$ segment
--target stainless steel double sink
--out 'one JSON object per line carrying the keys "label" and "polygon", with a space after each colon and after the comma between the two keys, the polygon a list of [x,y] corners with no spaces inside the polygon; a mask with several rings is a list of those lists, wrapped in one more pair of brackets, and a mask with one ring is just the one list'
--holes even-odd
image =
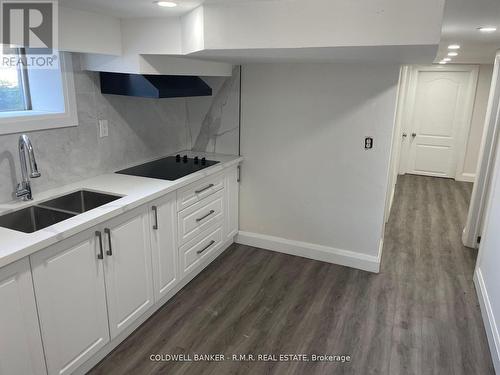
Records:
{"label": "stainless steel double sink", "polygon": [[88,190],[80,190],[59,197],[0,216],[0,227],[2,227],[26,233],[32,233],[82,213],[93,209],[121,198],[121,196],[96,192]]}

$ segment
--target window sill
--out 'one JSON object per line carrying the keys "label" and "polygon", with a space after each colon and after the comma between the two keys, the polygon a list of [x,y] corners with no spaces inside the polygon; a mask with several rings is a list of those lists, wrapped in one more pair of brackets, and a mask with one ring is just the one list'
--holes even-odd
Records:
{"label": "window sill", "polygon": [[20,111],[18,112],[6,112],[0,113],[0,134],[8,134],[33,131],[75,126],[78,126],[78,120],[76,114],[72,113],[58,112],[30,111]]}
{"label": "window sill", "polygon": [[28,118],[32,116],[55,115],[60,115],[64,113],[58,112],[37,111],[35,110],[25,110],[23,111],[10,111],[0,112],[0,121],[5,120],[11,120],[15,121],[19,119],[20,118]]}

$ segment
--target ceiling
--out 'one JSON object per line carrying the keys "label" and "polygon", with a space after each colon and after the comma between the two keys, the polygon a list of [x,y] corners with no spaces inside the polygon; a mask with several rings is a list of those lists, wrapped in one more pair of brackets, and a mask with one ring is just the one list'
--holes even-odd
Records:
{"label": "ceiling", "polygon": [[286,0],[171,0],[176,2],[178,6],[173,8],[161,7],[154,4],[154,0],[59,0],[60,4],[76,9],[100,13],[119,18],[154,17],[163,17],[180,16],[187,13],[203,3],[207,4],[222,3],[241,3],[269,1],[288,1]]}
{"label": "ceiling", "polygon": [[[452,58],[452,63],[493,63],[496,50],[500,49],[500,0],[447,0],[445,7],[441,40],[436,61],[437,62],[447,55],[448,51],[448,45],[453,44],[458,44],[462,47],[458,50],[459,56]],[[496,26],[499,30],[490,34],[486,34],[478,31],[477,28],[483,26]]]}

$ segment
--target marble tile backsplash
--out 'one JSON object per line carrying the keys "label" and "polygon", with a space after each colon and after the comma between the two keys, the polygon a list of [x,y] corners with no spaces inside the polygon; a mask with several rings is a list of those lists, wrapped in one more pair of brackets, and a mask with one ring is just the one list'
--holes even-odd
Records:
{"label": "marble tile backsplash", "polygon": [[[194,148],[199,151],[212,151],[235,155],[238,151],[239,77],[239,69],[235,71],[236,76],[226,78],[220,77],[205,78],[212,87],[215,94],[211,97],[196,98],[153,99],[104,95],[100,93],[98,74],[81,70],[78,55],[73,55],[74,73],[79,125],[75,127],[29,132],[36,154],[37,160],[42,176],[31,181],[34,193],[104,173],[118,170],[132,164],[182,150]],[[0,203],[14,200],[13,192],[20,177],[20,170],[17,143],[20,134],[0,135]],[[108,119],[109,137],[99,138],[98,123],[100,119]]]}

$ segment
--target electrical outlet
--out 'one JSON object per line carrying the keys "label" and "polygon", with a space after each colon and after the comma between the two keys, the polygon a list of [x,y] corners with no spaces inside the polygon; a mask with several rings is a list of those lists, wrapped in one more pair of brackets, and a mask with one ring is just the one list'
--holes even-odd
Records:
{"label": "electrical outlet", "polygon": [[102,137],[107,137],[108,135],[108,120],[99,120],[99,135],[102,139]]}
{"label": "electrical outlet", "polygon": [[364,144],[365,151],[373,148],[373,137],[365,137]]}

